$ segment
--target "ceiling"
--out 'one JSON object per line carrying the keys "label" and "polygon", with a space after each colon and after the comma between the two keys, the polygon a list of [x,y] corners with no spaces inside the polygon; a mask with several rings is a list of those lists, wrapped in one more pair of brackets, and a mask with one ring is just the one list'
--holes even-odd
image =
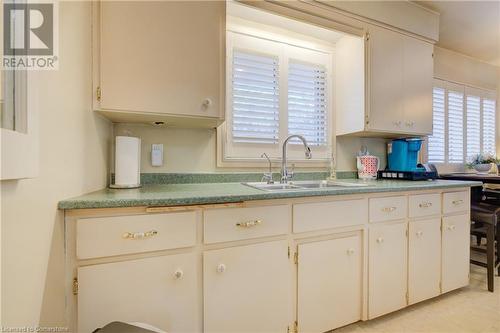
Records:
{"label": "ceiling", "polygon": [[440,13],[440,31],[439,41],[437,45],[481,60],[500,67],[500,1],[416,1],[418,4]]}

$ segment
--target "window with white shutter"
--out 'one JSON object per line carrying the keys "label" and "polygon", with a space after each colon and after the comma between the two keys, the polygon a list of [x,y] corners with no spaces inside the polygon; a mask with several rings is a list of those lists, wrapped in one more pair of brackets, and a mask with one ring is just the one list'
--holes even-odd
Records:
{"label": "window with white shutter", "polygon": [[437,87],[433,88],[433,134],[429,137],[428,146],[428,158],[429,162],[434,163],[445,163],[445,89]]}
{"label": "window with white shutter", "polygon": [[486,155],[496,155],[496,97],[494,92],[465,86],[441,80],[435,79],[433,93],[433,135],[428,138],[427,156],[430,163],[449,165],[448,171],[457,171],[473,156],[480,153]]}
{"label": "window with white shutter", "polygon": [[319,146],[327,144],[327,132],[328,128],[327,123],[327,87],[326,83],[327,77],[326,69],[322,66],[306,64],[292,60],[289,62],[288,79],[288,135],[297,134],[304,136],[309,144]]}
{"label": "window with white shutter", "polygon": [[481,116],[480,97],[478,96],[467,95],[466,98],[466,144],[466,158],[468,159],[475,155],[479,154],[481,151]]}
{"label": "window with white shutter", "polygon": [[279,71],[278,66],[279,62],[276,57],[260,55],[242,51],[234,51],[232,65],[232,136],[234,142],[245,143],[260,143],[277,144],[279,140]]}
{"label": "window with white shutter", "polygon": [[483,152],[486,154],[496,155],[496,146],[495,142],[496,132],[496,116],[495,118],[496,110],[496,101],[491,99],[483,99],[483,132]]}
{"label": "window with white shutter", "polygon": [[464,122],[463,118],[464,114],[463,101],[463,93],[449,90],[448,95],[447,103],[448,107],[448,163],[464,163]]}
{"label": "window with white shutter", "polygon": [[288,135],[297,134],[305,137],[312,151],[312,159],[306,161],[303,148],[293,144],[288,149],[288,156],[290,160],[312,163],[329,160],[332,142],[331,71],[333,64],[331,51],[319,50],[261,37],[230,31],[227,36],[227,82],[226,121],[222,145],[224,161],[261,161],[261,156],[264,152],[277,161],[281,156],[281,147]]}

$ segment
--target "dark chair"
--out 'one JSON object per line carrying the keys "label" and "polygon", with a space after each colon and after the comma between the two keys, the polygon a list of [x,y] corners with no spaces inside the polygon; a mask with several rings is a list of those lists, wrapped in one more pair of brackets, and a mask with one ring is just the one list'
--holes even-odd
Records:
{"label": "dark chair", "polygon": [[[500,250],[500,229],[498,226],[498,222],[500,219],[500,205],[483,202],[471,202],[471,218],[472,222],[471,227],[471,235],[474,235],[478,240],[478,244],[480,244],[482,237],[487,239],[486,250],[475,246],[471,246],[471,250],[479,252],[486,253],[487,260],[486,263],[480,262],[472,259],[470,263],[488,268],[487,269],[488,290],[492,292],[494,291],[494,280],[495,268],[500,262],[499,258]],[[499,268],[499,276],[500,274],[500,266]]]}

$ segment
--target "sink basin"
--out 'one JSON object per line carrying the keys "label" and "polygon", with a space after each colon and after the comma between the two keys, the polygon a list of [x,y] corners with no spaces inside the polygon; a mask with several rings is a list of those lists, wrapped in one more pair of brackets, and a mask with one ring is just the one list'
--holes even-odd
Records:
{"label": "sink basin", "polygon": [[359,187],[368,186],[368,184],[362,183],[354,183],[338,181],[331,181],[322,180],[318,181],[292,181],[286,184],[274,183],[276,184],[268,184],[264,182],[242,183],[244,185],[258,189],[268,191],[275,191],[298,190],[311,190],[315,189],[328,188],[353,187]]}

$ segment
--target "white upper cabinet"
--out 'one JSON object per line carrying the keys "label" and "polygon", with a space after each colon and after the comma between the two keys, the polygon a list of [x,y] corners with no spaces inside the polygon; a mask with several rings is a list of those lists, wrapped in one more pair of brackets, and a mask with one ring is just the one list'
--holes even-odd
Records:
{"label": "white upper cabinet", "polygon": [[178,1],[126,2],[105,1],[95,5],[94,26],[99,28],[93,32],[95,50],[94,54],[94,107],[114,121],[162,121],[189,126],[203,124],[213,126],[223,118],[224,92],[225,3],[220,1]]}
{"label": "white upper cabinet", "polygon": [[[362,105],[344,105],[337,103],[337,114],[349,113],[348,121],[345,120],[346,116],[337,116],[337,135],[353,134],[358,135],[374,135],[390,137],[397,135],[423,135],[432,134],[432,91],[433,69],[433,44],[404,34],[380,27],[369,26],[365,41],[365,81],[365,96],[366,102]],[[336,57],[337,67],[348,66],[353,57]],[[355,92],[340,89],[341,100],[354,100],[354,97],[345,97],[346,94],[359,94],[359,90]],[[359,75],[351,77],[360,82]],[[344,54],[343,50],[337,50],[339,55]]]}

